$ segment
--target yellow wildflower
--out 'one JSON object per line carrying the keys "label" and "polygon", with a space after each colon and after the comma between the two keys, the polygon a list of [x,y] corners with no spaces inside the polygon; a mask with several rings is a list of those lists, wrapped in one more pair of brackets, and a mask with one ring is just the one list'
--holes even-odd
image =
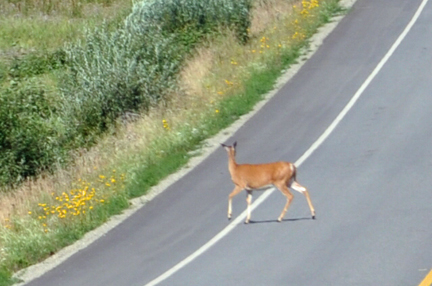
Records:
{"label": "yellow wildflower", "polygon": [[163,125],[163,129],[164,128],[167,130],[169,130],[169,126],[167,121],[164,119],[162,121]]}

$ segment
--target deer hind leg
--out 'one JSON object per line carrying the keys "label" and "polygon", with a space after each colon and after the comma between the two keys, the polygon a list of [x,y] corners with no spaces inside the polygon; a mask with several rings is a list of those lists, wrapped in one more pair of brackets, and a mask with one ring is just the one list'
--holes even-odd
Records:
{"label": "deer hind leg", "polygon": [[276,187],[286,196],[287,200],[286,204],[279,217],[278,220],[280,222],[282,221],[293,199],[293,196],[285,184],[281,183],[282,184],[275,184]]}
{"label": "deer hind leg", "polygon": [[228,219],[231,219],[232,213],[232,198],[242,191],[242,190],[243,189],[238,186],[236,186],[233,191],[229,194],[228,199]]}
{"label": "deer hind leg", "polygon": [[293,189],[305,195],[308,204],[311,212],[312,218],[313,219],[315,219],[315,211],[309,195],[307,188],[299,184],[297,181],[293,181],[290,186]]}

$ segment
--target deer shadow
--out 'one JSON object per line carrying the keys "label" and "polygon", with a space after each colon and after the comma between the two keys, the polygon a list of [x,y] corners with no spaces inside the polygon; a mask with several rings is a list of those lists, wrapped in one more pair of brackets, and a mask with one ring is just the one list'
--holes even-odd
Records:
{"label": "deer shadow", "polygon": [[249,223],[250,224],[270,223],[274,223],[291,222],[305,220],[315,220],[310,217],[303,217],[299,218],[296,218],[284,219],[280,222],[277,220],[276,219],[272,220],[250,220]]}

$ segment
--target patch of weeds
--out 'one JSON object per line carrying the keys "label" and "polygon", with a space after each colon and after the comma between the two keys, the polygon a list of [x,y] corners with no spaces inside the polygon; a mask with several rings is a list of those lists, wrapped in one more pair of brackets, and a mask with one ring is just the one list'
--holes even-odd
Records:
{"label": "patch of weeds", "polygon": [[33,53],[23,57],[19,57],[14,58],[12,62],[8,72],[9,76],[16,79],[19,78],[26,78],[39,75],[53,71],[64,67],[66,62],[66,55],[63,50],[59,50],[52,53],[47,53],[39,54]]}
{"label": "patch of weeds", "polygon": [[0,268],[0,286],[9,286],[22,281],[18,280],[20,279],[12,278],[12,277],[11,273],[5,269],[4,268]]}

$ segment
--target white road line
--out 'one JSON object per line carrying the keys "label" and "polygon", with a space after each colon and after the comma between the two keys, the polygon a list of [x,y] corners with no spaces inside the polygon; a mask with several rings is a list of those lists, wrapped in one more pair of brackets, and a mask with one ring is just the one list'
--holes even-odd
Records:
{"label": "white road line", "polygon": [[[413,17],[406,27],[386,54],[347,104],[335,119],[324,132],[311,146],[295,163],[296,166],[300,166],[329,136],[349,111],[382,68],[403,40],[411,29],[419,17],[425,6],[429,0],[423,0]],[[235,219],[214,237],[193,253],[164,273],[148,283],[144,286],[151,286],[156,285],[163,281],[191,262],[198,257],[224,237],[240,223],[246,218],[247,212],[246,210]],[[275,188],[273,188],[260,195],[251,206],[252,210],[259,206],[263,202],[274,192]]]}

